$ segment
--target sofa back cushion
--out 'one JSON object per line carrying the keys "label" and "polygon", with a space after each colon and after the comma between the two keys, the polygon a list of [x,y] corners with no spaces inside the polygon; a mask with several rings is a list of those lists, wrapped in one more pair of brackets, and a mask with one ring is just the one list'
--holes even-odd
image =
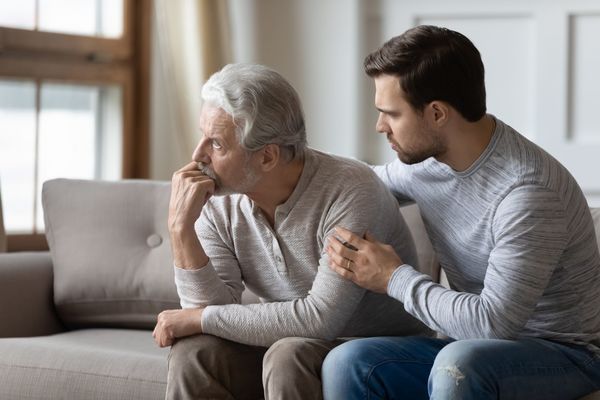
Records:
{"label": "sofa back cushion", "polygon": [[70,328],[97,327],[152,328],[160,311],[170,308],[179,308],[179,301],[174,282],[167,223],[170,184],[165,182],[135,181],[110,182],[58,179],[46,182],[43,187],[42,199],[45,218],[46,232],[54,267],[54,300],[59,317]]}
{"label": "sofa back cushion", "polygon": [[440,270],[440,266],[421,217],[420,211],[417,205],[413,203],[413,204],[400,206],[400,210],[410,230],[417,252],[418,264],[418,270],[429,275],[436,281],[439,281]]}

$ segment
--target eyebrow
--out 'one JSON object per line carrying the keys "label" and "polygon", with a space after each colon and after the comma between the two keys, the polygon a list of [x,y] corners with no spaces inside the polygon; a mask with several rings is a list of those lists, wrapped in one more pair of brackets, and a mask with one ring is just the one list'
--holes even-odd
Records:
{"label": "eyebrow", "polygon": [[382,113],[387,114],[396,114],[400,112],[397,110],[386,109],[378,107],[376,107],[377,110]]}
{"label": "eyebrow", "polygon": [[213,139],[214,140],[218,139],[219,140],[224,141],[224,139],[223,135],[213,133],[209,133],[204,131],[200,128],[199,130],[201,135],[209,139]]}

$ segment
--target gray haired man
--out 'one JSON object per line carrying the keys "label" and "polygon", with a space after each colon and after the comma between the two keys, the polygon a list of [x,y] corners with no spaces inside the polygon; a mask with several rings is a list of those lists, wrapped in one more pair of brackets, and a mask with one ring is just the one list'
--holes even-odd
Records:
{"label": "gray haired man", "polygon": [[[415,334],[428,332],[424,326],[405,312],[401,304],[386,296],[369,292],[342,278],[328,268],[328,257],[324,250],[327,240],[333,240],[334,226],[343,225],[357,232],[367,232],[388,243],[406,258],[416,262],[413,243],[394,198],[368,167],[359,162],[322,153],[307,147],[304,120],[298,95],[288,82],[276,72],[263,66],[235,64],[227,66],[212,76],[203,87],[200,126],[203,136],[193,154],[193,160],[173,175],[169,222],[175,269],[175,280],[183,309],[161,312],[153,335],[159,346],[172,346],[169,361],[167,398],[216,398],[321,399],[320,369],[326,354],[346,337]],[[239,304],[245,285],[261,298],[260,304]]]}

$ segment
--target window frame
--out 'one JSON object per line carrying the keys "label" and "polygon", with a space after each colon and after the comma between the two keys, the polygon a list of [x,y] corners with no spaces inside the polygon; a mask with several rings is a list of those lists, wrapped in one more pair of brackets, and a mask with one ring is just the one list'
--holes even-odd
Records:
{"label": "window frame", "polygon": [[[38,84],[48,81],[71,84],[103,85],[108,84],[119,85],[122,89],[123,140],[122,145],[122,179],[147,179],[149,174],[149,104],[151,13],[151,2],[143,0],[124,0],[124,17],[123,35],[119,38],[107,38],[86,36],[4,27],[0,27],[0,79],[21,79],[34,80]],[[7,251],[48,250],[44,233],[22,234],[11,234],[7,232]]]}

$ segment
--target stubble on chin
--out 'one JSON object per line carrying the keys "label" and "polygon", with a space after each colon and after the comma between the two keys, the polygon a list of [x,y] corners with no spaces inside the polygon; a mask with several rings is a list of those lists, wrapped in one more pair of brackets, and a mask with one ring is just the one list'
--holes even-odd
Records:
{"label": "stubble on chin", "polygon": [[223,185],[221,180],[211,168],[200,162],[198,162],[198,169],[205,175],[212,179],[215,183],[215,189],[214,196],[222,196],[236,194],[243,194],[249,190],[255,185],[258,180],[259,176],[246,165],[243,172],[244,178],[234,186],[231,187]]}

